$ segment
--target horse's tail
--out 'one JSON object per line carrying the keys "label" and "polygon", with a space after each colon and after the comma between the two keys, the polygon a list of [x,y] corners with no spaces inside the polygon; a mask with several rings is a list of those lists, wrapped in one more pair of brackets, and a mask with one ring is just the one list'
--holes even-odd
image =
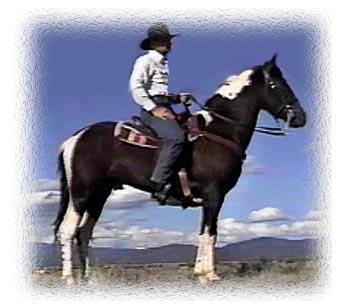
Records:
{"label": "horse's tail", "polygon": [[67,210],[69,202],[69,192],[66,174],[63,156],[64,152],[63,148],[58,157],[58,169],[60,176],[60,193],[61,191],[60,205],[56,219],[53,224],[54,228],[54,241],[57,242],[58,240],[58,232]]}

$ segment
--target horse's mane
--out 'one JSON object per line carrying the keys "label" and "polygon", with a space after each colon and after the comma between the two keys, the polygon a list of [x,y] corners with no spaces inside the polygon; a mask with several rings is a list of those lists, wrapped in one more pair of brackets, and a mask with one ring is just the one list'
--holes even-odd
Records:
{"label": "horse's mane", "polygon": [[231,100],[235,99],[245,88],[251,85],[257,76],[258,72],[261,68],[261,66],[254,66],[254,67],[246,69],[239,73],[240,74],[231,75],[222,83],[220,84],[215,92],[211,97],[206,100],[205,105],[207,105],[212,101],[218,97],[227,98],[225,99]]}

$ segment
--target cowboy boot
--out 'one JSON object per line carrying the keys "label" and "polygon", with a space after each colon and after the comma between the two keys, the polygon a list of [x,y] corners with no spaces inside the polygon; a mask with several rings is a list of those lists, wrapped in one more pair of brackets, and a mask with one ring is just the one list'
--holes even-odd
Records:
{"label": "cowboy boot", "polygon": [[172,186],[171,183],[163,184],[156,183],[155,190],[151,195],[151,198],[156,199],[159,203],[161,205],[165,205],[166,203],[166,201],[169,195],[169,192]]}

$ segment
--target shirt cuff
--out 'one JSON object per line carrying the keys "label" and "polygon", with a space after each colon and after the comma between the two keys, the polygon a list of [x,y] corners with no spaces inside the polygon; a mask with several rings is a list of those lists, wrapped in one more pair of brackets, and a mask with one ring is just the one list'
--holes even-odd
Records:
{"label": "shirt cuff", "polygon": [[147,111],[151,111],[152,110],[157,106],[153,101],[149,100],[147,101],[143,104],[143,108]]}

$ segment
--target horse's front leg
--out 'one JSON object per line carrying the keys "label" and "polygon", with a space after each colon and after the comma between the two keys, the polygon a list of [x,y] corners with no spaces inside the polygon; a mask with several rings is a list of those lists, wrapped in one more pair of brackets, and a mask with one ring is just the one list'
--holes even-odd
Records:
{"label": "horse's front leg", "polygon": [[206,202],[203,208],[203,216],[199,238],[199,243],[196,261],[195,264],[194,272],[199,275],[201,281],[210,281],[219,280],[220,278],[215,271],[215,247],[217,236],[217,225],[218,215],[223,201],[220,197],[216,197],[211,200]]}

